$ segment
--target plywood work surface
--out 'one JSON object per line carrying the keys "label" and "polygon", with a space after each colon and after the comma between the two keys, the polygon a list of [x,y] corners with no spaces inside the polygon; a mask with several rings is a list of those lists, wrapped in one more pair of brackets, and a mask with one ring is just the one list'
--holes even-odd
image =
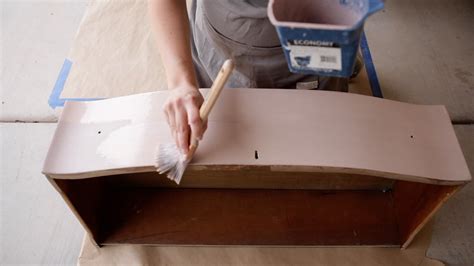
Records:
{"label": "plywood work surface", "polygon": [[[279,171],[313,171],[364,174],[421,182],[454,184],[469,181],[471,177],[446,111],[442,106],[419,106],[364,96],[334,92],[312,91],[294,91],[270,89],[226,89],[222,94],[209,118],[209,128],[188,170],[193,171],[218,169],[223,167],[266,166]],[[134,172],[154,171],[156,151],[160,143],[173,142],[162,112],[162,104],[168,96],[168,92],[155,92],[86,103],[76,102],[67,103],[61,118],[44,167],[44,173],[54,178],[76,178]]]}

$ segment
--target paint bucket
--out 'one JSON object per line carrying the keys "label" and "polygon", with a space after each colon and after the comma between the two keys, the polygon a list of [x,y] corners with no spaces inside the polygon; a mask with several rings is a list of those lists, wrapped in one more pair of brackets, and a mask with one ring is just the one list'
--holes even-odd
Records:
{"label": "paint bucket", "polygon": [[291,72],[327,76],[348,77],[352,74],[365,20],[370,15],[382,9],[384,5],[381,0],[303,0],[296,1],[281,0],[269,0],[268,15],[271,22],[276,28]]}

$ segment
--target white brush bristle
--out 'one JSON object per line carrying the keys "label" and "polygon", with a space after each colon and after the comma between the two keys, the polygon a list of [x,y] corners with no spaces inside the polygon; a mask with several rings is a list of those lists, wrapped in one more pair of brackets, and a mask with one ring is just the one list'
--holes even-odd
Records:
{"label": "white brush bristle", "polygon": [[156,161],[157,167],[157,171],[161,174],[167,173],[167,177],[172,180],[179,184],[182,177],[189,161],[185,157],[179,150],[176,144],[160,144],[157,154]]}

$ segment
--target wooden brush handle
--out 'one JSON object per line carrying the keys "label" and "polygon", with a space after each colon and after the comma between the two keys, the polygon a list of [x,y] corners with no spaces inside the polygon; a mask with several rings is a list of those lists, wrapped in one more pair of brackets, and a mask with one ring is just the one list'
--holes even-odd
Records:
{"label": "wooden brush handle", "polygon": [[219,72],[204,103],[203,104],[200,109],[200,117],[203,122],[207,120],[208,116],[223,88],[234,67],[234,64],[232,60],[228,59],[224,63]]}
{"label": "wooden brush handle", "polygon": [[[212,85],[209,93],[200,109],[200,117],[203,122],[207,120],[210,113],[215,103],[230,75],[234,67],[234,64],[232,60],[229,59],[225,61]],[[198,140],[191,136],[190,147],[190,155],[194,155],[193,154],[198,145]]]}

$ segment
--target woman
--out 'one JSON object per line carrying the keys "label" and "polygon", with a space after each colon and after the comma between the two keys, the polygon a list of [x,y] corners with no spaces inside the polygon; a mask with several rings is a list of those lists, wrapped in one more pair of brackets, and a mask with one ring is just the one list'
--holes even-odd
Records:
{"label": "woman", "polygon": [[337,78],[327,78],[290,73],[274,26],[270,22],[267,16],[267,0],[196,0],[192,3],[189,20],[185,0],[150,0],[150,12],[159,50],[166,70],[167,81],[171,94],[164,107],[167,120],[177,145],[183,154],[188,154],[190,134],[194,135],[197,139],[201,139],[207,125],[199,118],[199,108],[203,102],[203,98],[197,89],[211,87],[213,79],[226,59],[233,57],[236,67],[227,84],[229,87],[252,88],[288,88],[327,89],[343,91],[348,91],[347,79]]}

